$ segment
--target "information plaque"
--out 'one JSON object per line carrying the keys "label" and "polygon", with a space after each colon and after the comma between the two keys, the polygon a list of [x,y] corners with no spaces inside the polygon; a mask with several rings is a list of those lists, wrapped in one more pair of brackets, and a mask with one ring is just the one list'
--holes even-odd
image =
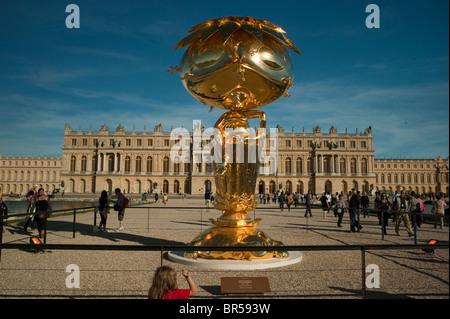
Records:
{"label": "information plaque", "polygon": [[268,277],[221,277],[221,294],[262,294],[266,292],[270,292],[270,289]]}

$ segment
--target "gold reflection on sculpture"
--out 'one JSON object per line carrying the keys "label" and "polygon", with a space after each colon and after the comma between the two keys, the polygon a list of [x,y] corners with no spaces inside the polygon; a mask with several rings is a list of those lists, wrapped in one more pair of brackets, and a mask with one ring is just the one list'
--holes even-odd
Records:
{"label": "gold reflection on sculpture", "polygon": [[[195,26],[190,30],[189,34],[175,45],[176,49],[187,47],[181,61],[181,67],[170,67],[172,72],[181,71],[181,79],[187,91],[197,99],[207,105],[227,110],[214,125],[222,135],[222,162],[213,164],[216,189],[214,204],[215,208],[223,212],[222,216],[216,220],[211,220],[215,226],[198,235],[190,244],[194,246],[268,246],[267,251],[259,252],[250,250],[243,252],[207,251],[188,252],[184,256],[194,258],[198,257],[222,259],[254,259],[278,257],[287,257],[289,253],[278,250],[282,243],[272,239],[256,227],[260,219],[252,220],[247,214],[256,208],[255,190],[259,167],[258,159],[249,162],[249,150],[254,150],[258,140],[244,134],[241,140],[229,136],[230,132],[248,132],[248,119],[259,119],[260,128],[266,128],[266,113],[254,109],[271,103],[283,96],[289,96],[288,90],[293,84],[293,65],[287,48],[301,54],[292,42],[285,36],[285,32],[279,27],[267,21],[246,17],[227,17],[208,21]],[[237,147],[244,144],[244,161],[237,160]],[[226,143],[233,143],[233,151],[231,156],[226,151]]]}

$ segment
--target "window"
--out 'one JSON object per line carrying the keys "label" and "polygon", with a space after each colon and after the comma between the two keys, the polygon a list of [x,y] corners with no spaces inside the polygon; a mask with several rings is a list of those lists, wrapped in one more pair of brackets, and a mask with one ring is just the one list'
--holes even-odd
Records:
{"label": "window", "polygon": [[137,139],[137,140],[136,143],[137,141],[137,146],[142,146],[142,139]]}
{"label": "window", "polygon": [[76,170],[76,158],[75,156],[71,156],[70,167],[70,171],[73,172]]}
{"label": "window", "polygon": [[291,174],[291,158],[287,157],[289,158],[286,158],[285,163],[285,171],[287,174]]}
{"label": "window", "polygon": [[126,139],[126,146],[131,146],[131,139]]}
{"label": "window", "polygon": [[352,148],[356,148],[356,141],[350,141],[350,147]]}
{"label": "window", "polygon": [[297,174],[301,174],[302,172],[302,160],[299,156],[296,160],[296,170]]}
{"label": "window", "polygon": [[165,172],[165,173],[169,172],[169,158],[167,157],[165,157],[163,161],[163,172]]}
{"label": "window", "polygon": [[98,139],[93,139],[93,146],[97,146],[98,144]]}
{"label": "window", "polygon": [[340,141],[339,144],[340,147],[345,148],[345,141]]}
{"label": "window", "polygon": [[113,172],[114,170],[114,155],[110,154],[107,158],[108,172]]}
{"label": "window", "polygon": [[285,143],[286,147],[291,147],[291,141],[290,140],[286,140]]}
{"label": "window", "polygon": [[148,139],[148,146],[153,146],[153,139]]}
{"label": "window", "polygon": [[368,170],[367,159],[363,158],[361,161],[361,173],[363,174],[367,174],[368,172]]}
{"label": "window", "polygon": [[87,146],[87,139],[83,139],[82,141],[82,145],[85,146]]}
{"label": "window", "polygon": [[72,146],[76,146],[77,144],[77,140],[76,139],[72,139]]}
{"label": "window", "polygon": [[345,174],[346,174],[346,160],[343,158],[341,158],[340,161],[340,173]]}
{"label": "window", "polygon": [[86,156],[83,156],[81,160],[81,172],[86,172],[86,164],[87,160]]}
{"label": "window", "polygon": [[324,157],[323,160],[323,173],[331,173],[331,161],[330,157]]}
{"label": "window", "polygon": [[110,144],[108,145],[113,146],[115,145],[114,140],[115,139],[110,139]]}
{"label": "window", "polygon": [[141,172],[141,158],[139,155],[136,159],[136,167],[135,172]]}
{"label": "window", "polygon": [[366,141],[361,141],[361,146],[362,148],[366,148]]}
{"label": "window", "polygon": [[147,157],[146,166],[146,171],[147,173],[151,173],[152,172],[153,160],[151,156],[149,156]]}
{"label": "window", "polygon": [[170,144],[169,143],[169,139],[165,139],[164,142],[164,146],[169,146]]}
{"label": "window", "polygon": [[356,174],[356,159],[354,158],[353,157],[350,161],[350,166],[351,172],[349,173],[353,174]]}
{"label": "window", "polygon": [[314,171],[314,167],[313,160],[312,158],[308,158],[307,161],[307,172],[309,173],[313,173]]}
{"label": "window", "polygon": [[128,155],[125,159],[125,164],[124,171],[126,172],[130,172],[131,168],[131,160],[129,156]]}
{"label": "window", "polygon": [[298,148],[302,147],[302,141],[301,140],[297,140],[296,143],[296,144]]}

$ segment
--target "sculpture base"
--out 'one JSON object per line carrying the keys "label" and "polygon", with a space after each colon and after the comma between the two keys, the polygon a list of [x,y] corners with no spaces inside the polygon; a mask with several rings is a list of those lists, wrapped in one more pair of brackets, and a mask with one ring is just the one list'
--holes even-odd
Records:
{"label": "sculpture base", "polygon": [[[201,233],[189,243],[190,246],[223,247],[249,247],[249,251],[190,251],[185,253],[183,257],[190,258],[226,259],[241,260],[246,260],[276,258],[285,258],[289,257],[289,253],[282,250],[283,243],[272,239],[261,230],[255,226],[260,220],[247,223],[248,226],[237,227],[217,226],[208,229]],[[263,251],[251,251],[251,246],[256,247],[263,247],[267,246],[267,250]],[[222,224],[220,222],[212,221],[215,224]]]}
{"label": "sculpture base", "polygon": [[256,260],[227,260],[221,259],[199,258],[190,258],[184,257],[183,251],[168,251],[168,257],[171,261],[189,266],[190,267],[198,267],[208,269],[237,270],[254,270],[267,269],[288,266],[302,261],[303,253],[296,251],[290,252],[289,257],[283,258],[258,259]]}

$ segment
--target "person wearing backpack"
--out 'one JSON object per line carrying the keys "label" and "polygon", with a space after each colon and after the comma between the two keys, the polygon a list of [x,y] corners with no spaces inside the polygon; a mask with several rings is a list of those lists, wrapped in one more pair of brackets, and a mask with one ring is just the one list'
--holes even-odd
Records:
{"label": "person wearing backpack", "polygon": [[118,212],[119,228],[115,230],[119,232],[124,230],[123,223],[124,215],[125,211],[125,207],[127,207],[124,195],[121,192],[120,188],[116,188],[115,191],[116,197],[117,195],[117,199],[116,201],[112,201],[114,204],[114,210]]}

